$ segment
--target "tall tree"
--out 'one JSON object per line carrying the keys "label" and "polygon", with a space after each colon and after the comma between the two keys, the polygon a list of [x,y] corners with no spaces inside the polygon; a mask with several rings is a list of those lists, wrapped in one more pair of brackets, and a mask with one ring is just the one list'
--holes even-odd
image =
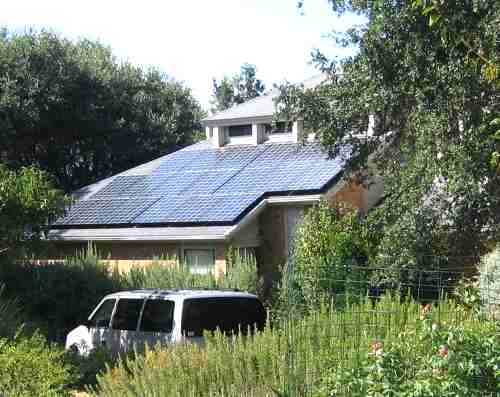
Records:
{"label": "tall tree", "polygon": [[236,104],[242,103],[248,100],[259,96],[263,94],[265,90],[265,86],[260,79],[256,78],[256,66],[246,63],[241,66],[240,74],[229,78],[226,75],[219,83],[214,77],[213,82],[213,87],[212,112],[221,111],[227,109]]}
{"label": "tall tree", "polygon": [[83,40],[75,42],[45,31],[13,34],[4,29],[0,35],[0,160],[15,168],[36,164],[53,175],[64,190],[69,191],[157,157],[191,142],[194,134],[198,129],[202,111],[188,89],[156,70],[143,70],[126,62],[119,62],[108,48],[95,41]]}
{"label": "tall tree", "polygon": [[[336,154],[348,143],[358,155],[350,167],[363,175],[369,158],[373,160],[386,185],[386,200],[371,216],[381,236],[378,253],[373,260],[378,267],[386,269],[382,276],[386,281],[417,276],[419,269],[434,269],[445,265],[451,267],[475,262],[490,240],[498,238],[500,215],[500,174],[497,167],[492,167],[491,155],[499,150],[499,142],[495,135],[500,109],[498,80],[488,63],[480,59],[498,59],[500,9],[496,1],[473,2],[460,0],[446,2],[446,7],[422,9],[423,1],[403,2],[368,0],[330,0],[333,11],[341,15],[347,12],[363,13],[368,22],[336,38],[340,44],[359,46],[359,54],[337,62],[317,52],[314,60],[329,77],[325,83],[313,89],[306,90],[295,87],[283,87],[281,100],[285,107],[285,116],[290,118],[303,117],[320,136],[323,144],[331,154]],[[369,129],[370,119],[374,122]]]}

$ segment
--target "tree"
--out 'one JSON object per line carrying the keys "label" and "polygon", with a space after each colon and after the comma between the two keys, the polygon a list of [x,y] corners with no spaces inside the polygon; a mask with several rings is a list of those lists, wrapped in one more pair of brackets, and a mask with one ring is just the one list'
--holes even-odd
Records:
{"label": "tree", "polygon": [[69,191],[150,160],[190,143],[202,117],[202,110],[187,88],[154,69],[143,70],[126,62],[117,61],[109,48],[90,40],[71,41],[49,32],[30,32],[23,34],[13,34],[4,29],[0,35],[0,160],[15,168],[36,164],[53,175],[64,190]]}
{"label": "tree", "polygon": [[48,225],[49,221],[54,219],[63,212],[64,205],[67,201],[61,191],[55,188],[52,178],[46,173],[34,167],[22,168],[18,171],[9,170],[5,165],[0,164],[0,258],[8,256],[17,256],[27,253],[43,236],[44,228]]}
{"label": "tree", "polygon": [[256,66],[246,63],[241,66],[240,74],[230,78],[226,76],[219,83],[214,77],[213,82],[213,98],[212,103],[214,112],[227,109],[236,104],[239,104],[259,96],[265,91],[265,86],[260,79],[256,79]]}
{"label": "tree", "polygon": [[[330,78],[317,88],[304,90],[299,87],[283,87],[281,95],[285,117],[292,119],[302,116],[320,137],[323,144],[333,156],[349,144],[357,155],[350,165],[352,171],[369,171],[368,160],[372,160],[385,182],[386,194],[384,202],[370,217],[370,221],[382,236],[377,254],[370,260],[379,268],[391,270],[379,273],[381,281],[417,280],[423,270],[445,277],[440,271],[443,267],[455,269],[476,262],[487,247],[488,241],[498,238],[500,215],[500,185],[498,168],[491,166],[491,154],[499,150],[499,141],[495,138],[496,124],[500,111],[498,79],[489,71],[487,62],[478,62],[478,54],[490,54],[484,59],[497,59],[499,51],[498,30],[500,11],[493,0],[480,2],[448,1],[440,23],[430,22],[429,15],[410,2],[367,1],[363,0],[341,1],[329,0],[334,12],[341,14],[349,11],[366,14],[367,23],[336,38],[340,44],[359,46],[359,54],[336,62],[317,52],[313,59]],[[370,118],[374,121],[371,136],[367,134]]]}

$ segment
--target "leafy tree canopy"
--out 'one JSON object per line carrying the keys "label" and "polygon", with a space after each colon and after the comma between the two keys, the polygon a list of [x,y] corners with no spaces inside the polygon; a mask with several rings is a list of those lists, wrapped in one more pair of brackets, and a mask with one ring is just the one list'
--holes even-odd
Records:
{"label": "leafy tree canopy", "polygon": [[72,41],[46,31],[15,34],[4,29],[0,34],[0,160],[15,168],[36,164],[53,175],[64,190],[69,191],[160,156],[191,142],[194,134],[199,128],[202,110],[187,88],[154,69],[143,70],[126,62],[119,62],[108,48],[95,41],[86,40]]}
{"label": "leafy tree canopy", "polygon": [[236,104],[242,103],[250,99],[260,96],[265,91],[265,86],[260,79],[256,78],[256,66],[246,63],[241,66],[240,74],[232,77],[224,77],[219,83],[214,77],[213,82],[213,89],[212,110],[215,112],[224,110],[229,108]]}
{"label": "leafy tree canopy", "polygon": [[[325,83],[313,89],[287,86],[282,88],[281,101],[284,105],[283,116],[292,119],[303,117],[332,155],[337,154],[343,145],[350,144],[358,155],[351,167],[359,173],[374,168],[384,177],[386,196],[384,202],[371,216],[371,225],[382,235],[378,252],[372,259],[376,265],[390,271],[383,274],[385,281],[416,277],[414,270],[475,262],[489,240],[497,238],[500,213],[500,191],[499,171],[494,159],[499,147],[498,120],[500,113],[498,70],[500,8],[497,1],[419,1],[411,2],[371,0],[330,1],[333,11],[339,14],[353,12],[365,14],[368,22],[334,38],[339,44],[359,46],[359,54],[339,61],[329,59],[318,51],[313,59],[329,77]],[[368,160],[373,161],[375,167],[367,168]]]}
{"label": "leafy tree canopy", "polygon": [[62,213],[66,199],[60,190],[55,188],[52,178],[46,173],[34,167],[24,168],[14,172],[0,163],[0,258],[7,256],[17,256],[27,252],[26,249],[32,248],[35,243],[39,241],[48,222]]}

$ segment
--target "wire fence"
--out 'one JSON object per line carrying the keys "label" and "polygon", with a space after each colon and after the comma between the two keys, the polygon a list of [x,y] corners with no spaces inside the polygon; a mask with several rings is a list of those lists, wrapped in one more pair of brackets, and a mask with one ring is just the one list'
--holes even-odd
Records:
{"label": "wire fence", "polygon": [[[287,339],[285,354],[287,363],[287,373],[284,377],[283,394],[287,396],[428,395],[461,395],[500,396],[500,254],[494,253],[482,262],[480,267],[440,265],[435,257],[428,261],[434,265],[419,269],[368,268],[361,266],[350,266],[348,278],[331,277],[302,279],[299,283],[294,278],[293,265],[287,269],[282,307],[283,329]],[[308,284],[307,294],[296,284]],[[467,258],[456,258],[456,262],[467,263]]]}

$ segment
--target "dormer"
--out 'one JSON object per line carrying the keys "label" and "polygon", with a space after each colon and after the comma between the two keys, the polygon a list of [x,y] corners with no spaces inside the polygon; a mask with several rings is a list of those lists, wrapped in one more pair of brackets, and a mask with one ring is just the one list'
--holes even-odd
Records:
{"label": "dormer", "polygon": [[229,145],[256,145],[268,142],[300,142],[304,137],[303,121],[293,121],[273,122],[274,102],[275,93],[271,93],[253,99],[244,103],[236,105],[226,110],[222,111],[202,120],[206,130],[206,138],[216,147],[221,147]]}

